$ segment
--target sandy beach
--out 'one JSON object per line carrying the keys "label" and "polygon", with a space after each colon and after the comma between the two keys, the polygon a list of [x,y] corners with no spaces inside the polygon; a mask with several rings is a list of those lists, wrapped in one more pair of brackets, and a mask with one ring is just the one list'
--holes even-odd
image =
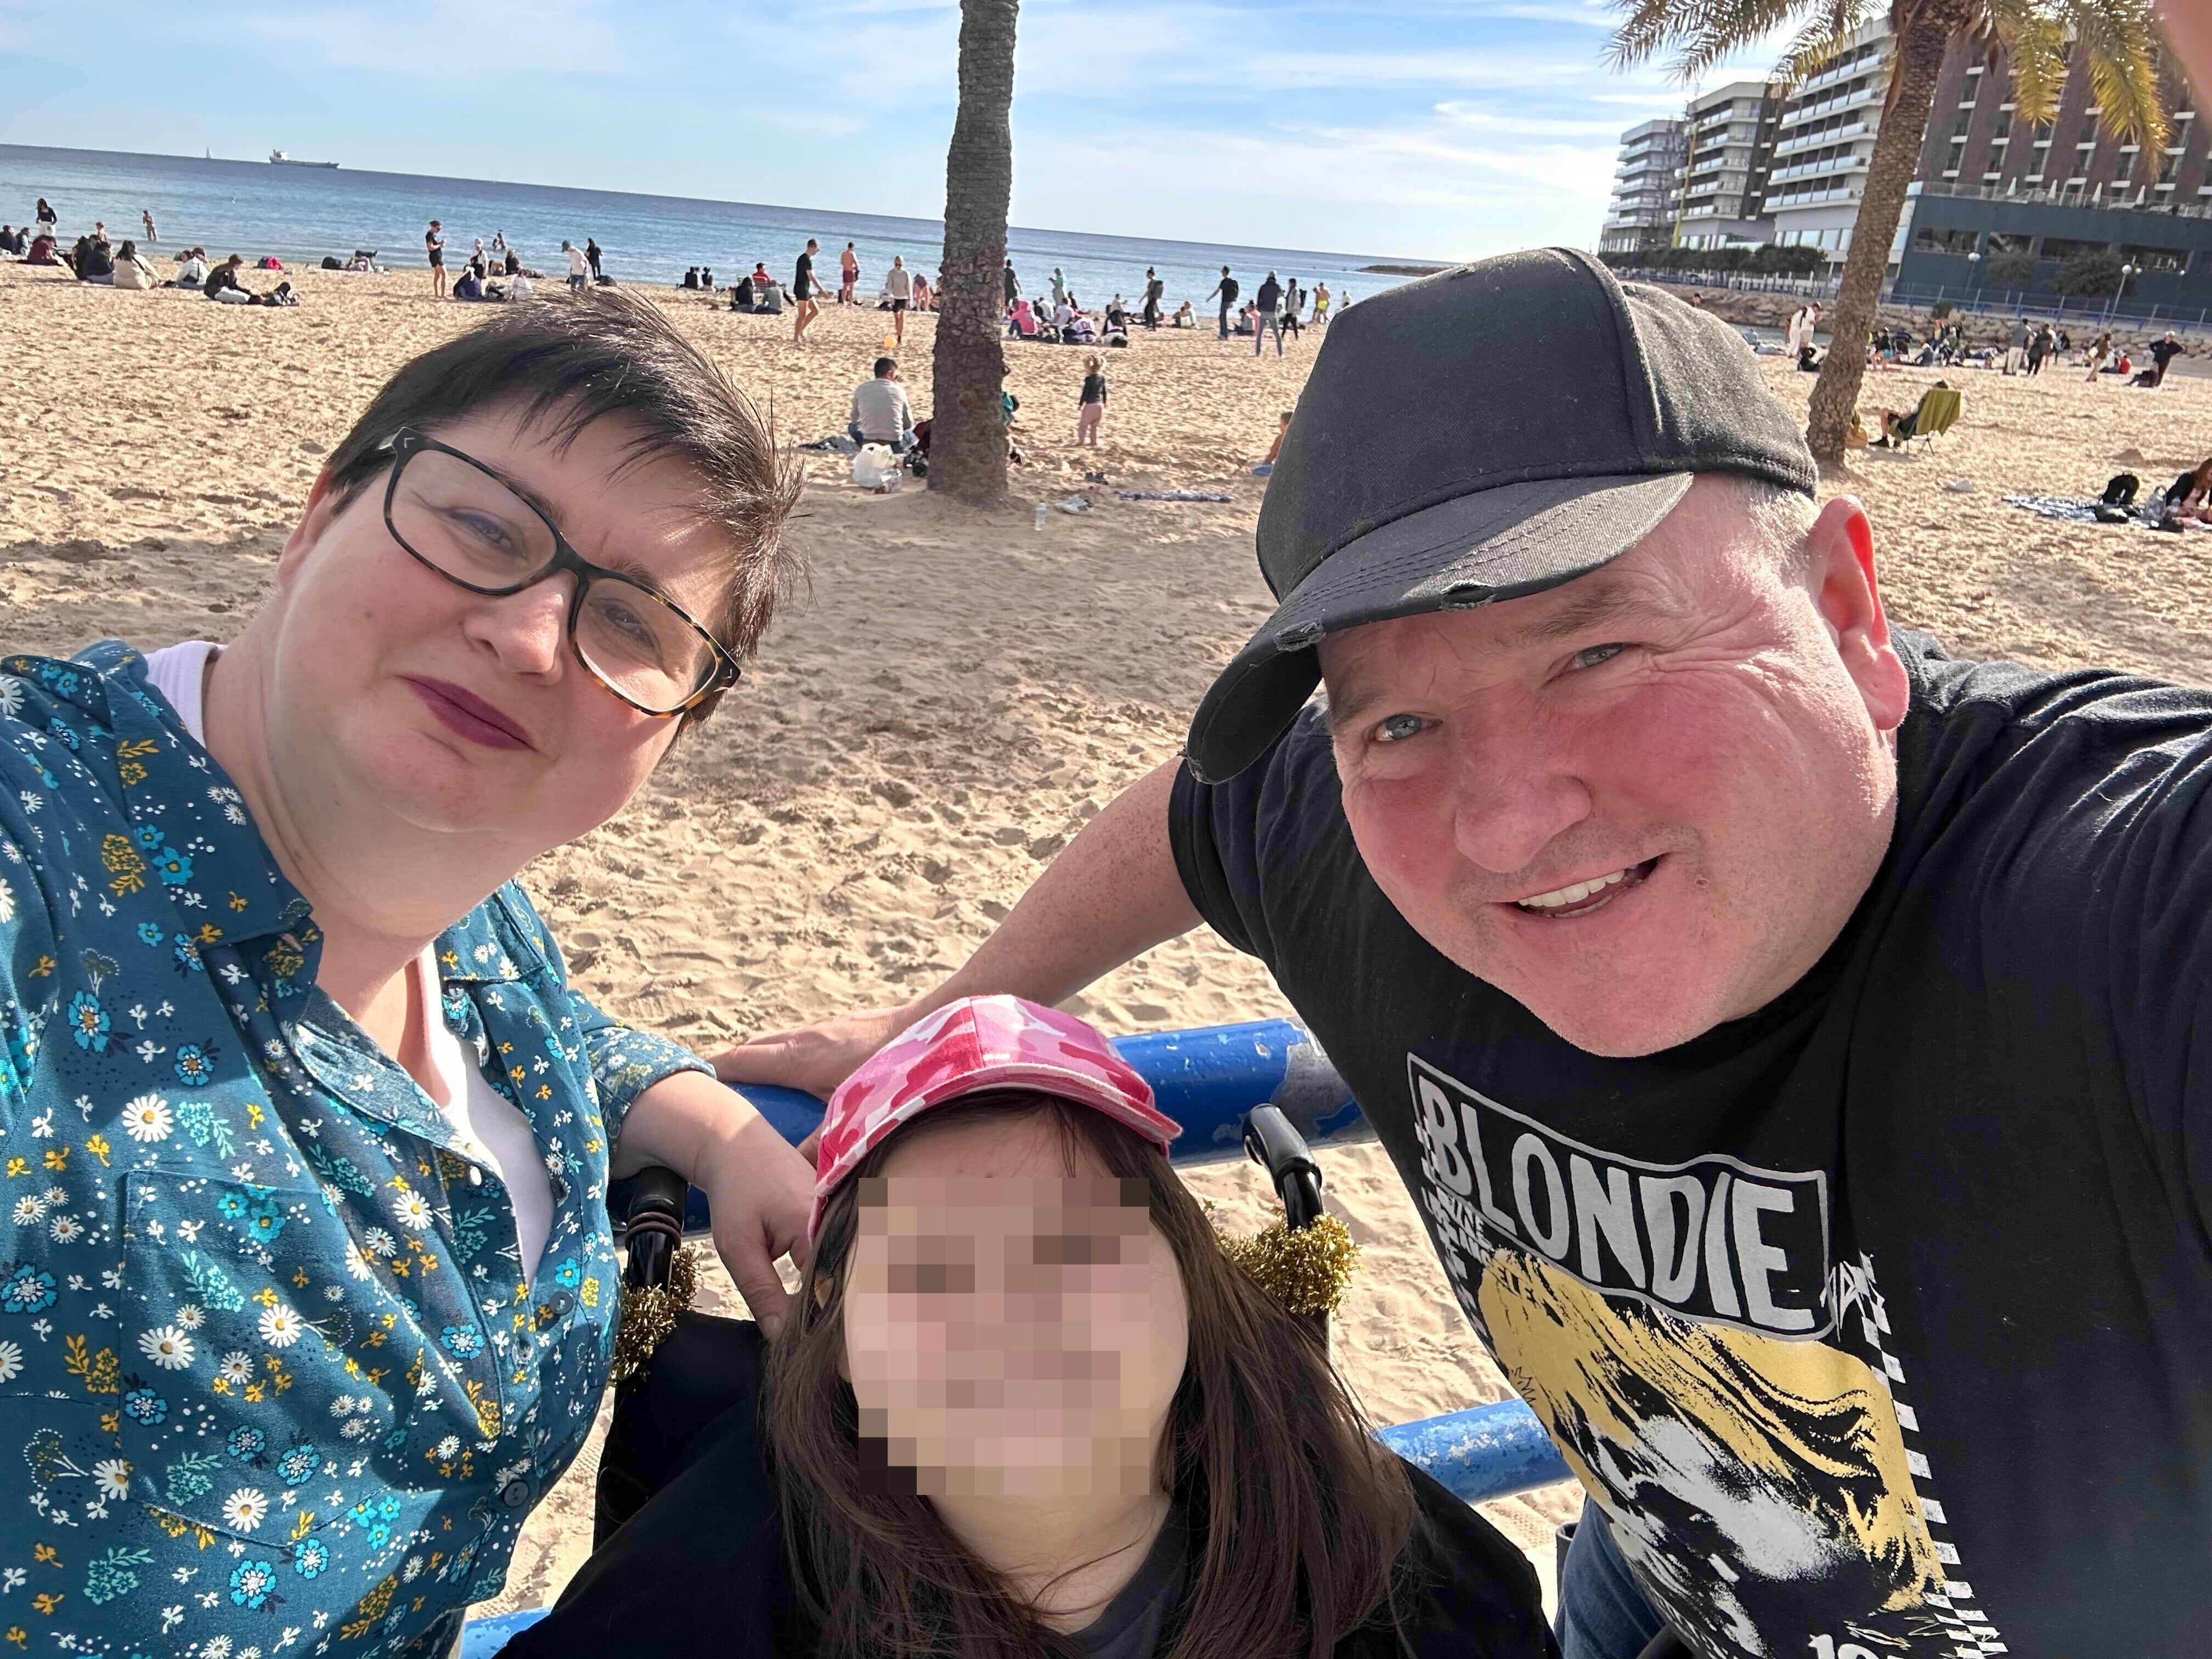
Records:
{"label": "sandy beach", "polygon": [[[1218,342],[1208,325],[1103,353],[1112,387],[1101,450],[1073,445],[1082,349],[1009,345],[1024,466],[1007,513],[982,520],[908,489],[883,498],[854,490],[835,457],[812,456],[795,539],[811,560],[812,588],[783,614],[737,694],[677,749],[623,816],[526,873],[583,985],[609,1010],[712,1053],[749,1034],[915,994],[961,961],[1073,834],[1126,783],[1177,750],[1188,715],[1215,670],[1271,607],[1250,544],[1264,482],[1249,475],[1310,368],[1320,333],[1255,361],[1249,341]],[[0,645],[64,654],[106,635],[149,649],[190,637],[226,641],[256,600],[324,456],[396,364],[475,320],[475,307],[433,302],[426,275],[295,274],[299,308],[222,307],[187,292],[118,293],[15,264],[0,265],[0,351],[14,382],[0,416]],[[1870,371],[1862,406],[1908,408],[1939,377],[1964,390],[1965,419],[1929,453],[1863,455],[1847,484],[1872,514],[1892,623],[1934,631],[1957,654],[2010,657],[2048,667],[2101,663],[2200,684],[2212,678],[2212,535],[2053,522],[2002,505],[2007,492],[2095,495],[2113,472],[2135,471],[2150,490],[2212,452],[2212,380],[2179,374],[2145,392],[2061,364],[2031,380],[1972,369]],[[1328,1155],[1328,1198],[1366,1251],[1334,1337],[1337,1358],[1376,1421],[1390,1422],[1501,1399],[1506,1389],[1460,1316],[1388,1163],[1370,1146]],[[889,331],[885,313],[830,307],[799,348],[785,318],[734,316],[690,294],[656,290],[682,329],[762,404],[787,442],[843,430],[847,402]],[[1115,1034],[1287,1012],[1259,966],[1203,931],[1152,952],[1069,1005]],[[591,1451],[532,1518],[497,1609],[550,1601],[589,1548]],[[1549,1575],[1551,1526],[1579,1506],[1558,1487],[1487,1508]],[[1191,1177],[1238,1228],[1262,1224],[1264,1183],[1255,1170],[1215,1165]],[[928,410],[930,318],[915,318],[902,358],[916,411]],[[1033,527],[1032,506],[1081,493],[1086,470],[1108,475],[1092,511]],[[1115,489],[1225,491],[1225,504],[1124,502]],[[1764,359],[1776,392],[1802,409],[1814,378]],[[717,1272],[708,1304],[735,1304]]]}

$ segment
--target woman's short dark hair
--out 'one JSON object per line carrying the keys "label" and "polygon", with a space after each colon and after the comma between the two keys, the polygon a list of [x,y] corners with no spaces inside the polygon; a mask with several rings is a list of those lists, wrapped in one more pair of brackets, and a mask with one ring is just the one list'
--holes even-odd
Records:
{"label": "woman's short dark hair", "polygon": [[[754,652],[779,599],[797,576],[797,563],[782,535],[800,483],[751,401],[688,341],[651,301],[615,290],[599,289],[496,308],[485,320],[407,362],[387,381],[331,456],[325,473],[336,507],[380,478],[391,462],[380,447],[403,426],[431,433],[489,409],[510,410],[562,451],[587,427],[605,419],[630,428],[625,466],[667,457],[686,465],[702,485],[702,513],[726,527],[733,545],[726,592],[708,623],[720,641],[741,659]],[[713,708],[711,699],[690,717],[701,718]]]}
{"label": "woman's short dark hair", "polygon": [[1097,1111],[1048,1095],[1000,1092],[939,1107],[873,1149],[826,1206],[793,1319],[770,1348],[763,1415],[779,1474],[788,1547],[801,1595],[823,1632],[815,1659],[1035,1659],[1070,1650],[949,1528],[927,1498],[888,1492],[882,1468],[863,1479],[858,1400],[841,1370],[847,1273],[858,1231],[861,1195],[900,1145],[982,1113],[1001,1120],[1043,1116],[1056,1133],[1068,1174],[1100,1172],[1140,1193],[1176,1260],[1189,1312],[1188,1362],[1167,1421],[1155,1479],[1188,1506],[1196,1540],[1186,1601],[1168,1659],[1323,1659],[1343,1637],[1379,1614],[1397,1621],[1397,1594],[1425,1534],[1403,1465],[1375,1440],[1314,1334],[1226,1256],[1202,1207],[1158,1149]]}

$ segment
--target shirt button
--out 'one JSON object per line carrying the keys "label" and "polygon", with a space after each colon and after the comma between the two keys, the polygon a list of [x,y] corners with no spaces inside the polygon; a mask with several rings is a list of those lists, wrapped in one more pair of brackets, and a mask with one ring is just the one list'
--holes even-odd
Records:
{"label": "shirt button", "polygon": [[468,1182],[473,1187],[481,1187],[483,1181],[483,1175],[480,1169],[472,1164],[468,1169]]}
{"label": "shirt button", "polygon": [[501,1497],[503,1504],[512,1509],[520,1509],[529,1503],[531,1496],[530,1483],[518,1477],[511,1481],[501,1491]]}
{"label": "shirt button", "polygon": [[547,1306],[552,1316],[556,1319],[566,1316],[574,1304],[573,1297],[564,1291],[556,1292],[548,1302]]}

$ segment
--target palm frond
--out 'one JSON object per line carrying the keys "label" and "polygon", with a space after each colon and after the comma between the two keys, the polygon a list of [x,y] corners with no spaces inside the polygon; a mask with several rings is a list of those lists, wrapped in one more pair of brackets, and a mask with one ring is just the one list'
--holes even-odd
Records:
{"label": "palm frond", "polygon": [[1672,52],[1669,72],[1676,80],[1689,81],[1722,59],[1790,22],[1813,4],[1824,9],[1838,0],[1618,0],[1624,16],[1606,52],[1614,68],[1625,68]]}
{"label": "palm frond", "polygon": [[1825,0],[1790,42],[1775,71],[1776,77],[1793,86],[1817,71],[1841,49],[1849,36],[1869,19],[1877,0]]}
{"label": "palm frond", "polygon": [[2167,128],[2158,90],[2157,57],[2160,37],[2148,0],[2055,0],[2076,35],[2102,120],[2122,136],[2153,150],[2164,144]]}
{"label": "palm frond", "polygon": [[2004,50],[2012,81],[2013,96],[2020,118],[2033,123],[2050,122],[2057,112],[2067,75],[2068,31],[2064,24],[2036,0],[1990,0],[1989,18],[1991,31]]}

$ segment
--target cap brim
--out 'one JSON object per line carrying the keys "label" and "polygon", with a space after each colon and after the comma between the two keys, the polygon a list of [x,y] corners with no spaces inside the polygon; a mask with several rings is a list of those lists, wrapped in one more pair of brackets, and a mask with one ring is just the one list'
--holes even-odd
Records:
{"label": "cap brim", "polygon": [[1200,781],[1218,781],[1235,775],[1259,757],[1292,720],[1320,681],[1316,644],[1328,634],[1398,617],[1481,606],[1544,591],[1598,569],[1640,541],[1684,498],[1695,475],[1680,472],[1536,480],[1468,494],[1390,521],[1337,550],[1296,587],[1217,678],[1194,716],[1187,744],[1188,761]]}

